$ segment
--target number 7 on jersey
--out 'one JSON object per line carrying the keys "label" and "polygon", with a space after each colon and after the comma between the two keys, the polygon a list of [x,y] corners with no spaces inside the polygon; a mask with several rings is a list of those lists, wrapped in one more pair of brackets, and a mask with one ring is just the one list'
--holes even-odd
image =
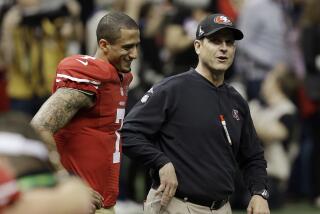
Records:
{"label": "number 7 on jersey", "polygon": [[[113,163],[119,163],[120,161],[120,134],[117,129],[117,131],[115,131],[116,137],[115,148],[115,152],[113,154]],[[117,110],[116,119],[115,123],[119,124],[119,123],[121,124],[119,130],[122,128],[124,116],[125,116],[125,109],[119,108]]]}

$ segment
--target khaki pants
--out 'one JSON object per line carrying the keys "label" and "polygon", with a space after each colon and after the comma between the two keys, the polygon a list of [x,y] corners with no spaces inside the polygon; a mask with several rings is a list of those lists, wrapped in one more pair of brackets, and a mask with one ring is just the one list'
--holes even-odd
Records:
{"label": "khaki pants", "polygon": [[177,198],[173,197],[170,202],[166,208],[161,207],[160,203],[161,195],[156,195],[156,190],[155,190],[151,188],[149,192],[145,203],[144,204],[144,214],[232,214],[231,208],[229,203],[227,203],[219,209],[217,210],[212,210],[208,207],[195,204],[188,202],[186,202]]}
{"label": "khaki pants", "polygon": [[111,207],[107,209],[106,208],[102,208],[98,210],[96,210],[95,214],[115,214],[114,206]]}

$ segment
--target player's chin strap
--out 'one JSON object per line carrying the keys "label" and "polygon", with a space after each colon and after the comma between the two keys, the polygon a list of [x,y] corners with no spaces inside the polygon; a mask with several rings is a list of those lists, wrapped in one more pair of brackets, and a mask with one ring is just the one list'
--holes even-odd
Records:
{"label": "player's chin strap", "polygon": [[48,160],[48,151],[44,144],[41,142],[37,140],[27,138],[22,135],[17,133],[5,132],[0,132],[0,154],[11,155],[15,156],[24,155],[34,157],[43,160]]}

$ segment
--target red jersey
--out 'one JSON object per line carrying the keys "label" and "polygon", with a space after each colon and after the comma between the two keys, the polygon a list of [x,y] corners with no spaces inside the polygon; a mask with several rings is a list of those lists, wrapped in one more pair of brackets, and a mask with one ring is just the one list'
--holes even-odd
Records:
{"label": "red jersey", "polygon": [[60,155],[63,166],[70,172],[78,175],[87,181],[92,188],[100,193],[104,198],[104,207],[109,207],[115,204],[118,195],[120,160],[120,136],[118,131],[121,127],[125,113],[125,109],[128,87],[132,79],[132,73],[121,74],[108,62],[90,56],[80,55],[64,58],[58,66],[53,92],[62,87],[72,88],[90,92],[95,94],[95,105],[87,109],[80,109],[70,122],[63,128],[58,131],[54,136],[57,144],[57,148]]}

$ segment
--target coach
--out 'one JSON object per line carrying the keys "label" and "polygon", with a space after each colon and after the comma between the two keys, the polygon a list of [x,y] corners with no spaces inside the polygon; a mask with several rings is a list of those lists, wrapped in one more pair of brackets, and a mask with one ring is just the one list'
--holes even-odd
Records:
{"label": "coach", "polygon": [[150,167],[152,172],[153,184],[144,206],[144,214],[165,213],[176,214],[180,213],[201,214],[231,214],[231,209],[228,200],[234,189],[235,172],[238,165],[242,171],[247,185],[252,195],[247,211],[250,214],[269,214],[268,202],[266,163],[262,146],[258,140],[252,121],[247,103],[234,88],[224,82],[224,74],[233,62],[236,47],[235,41],[243,38],[242,32],[234,27],[229,18],[222,14],[214,14],[209,16],[199,24],[194,45],[199,61],[197,67],[181,74],[167,78],[151,88],[134,107],[125,119],[122,130],[123,146],[123,152],[130,157],[139,161]]}

